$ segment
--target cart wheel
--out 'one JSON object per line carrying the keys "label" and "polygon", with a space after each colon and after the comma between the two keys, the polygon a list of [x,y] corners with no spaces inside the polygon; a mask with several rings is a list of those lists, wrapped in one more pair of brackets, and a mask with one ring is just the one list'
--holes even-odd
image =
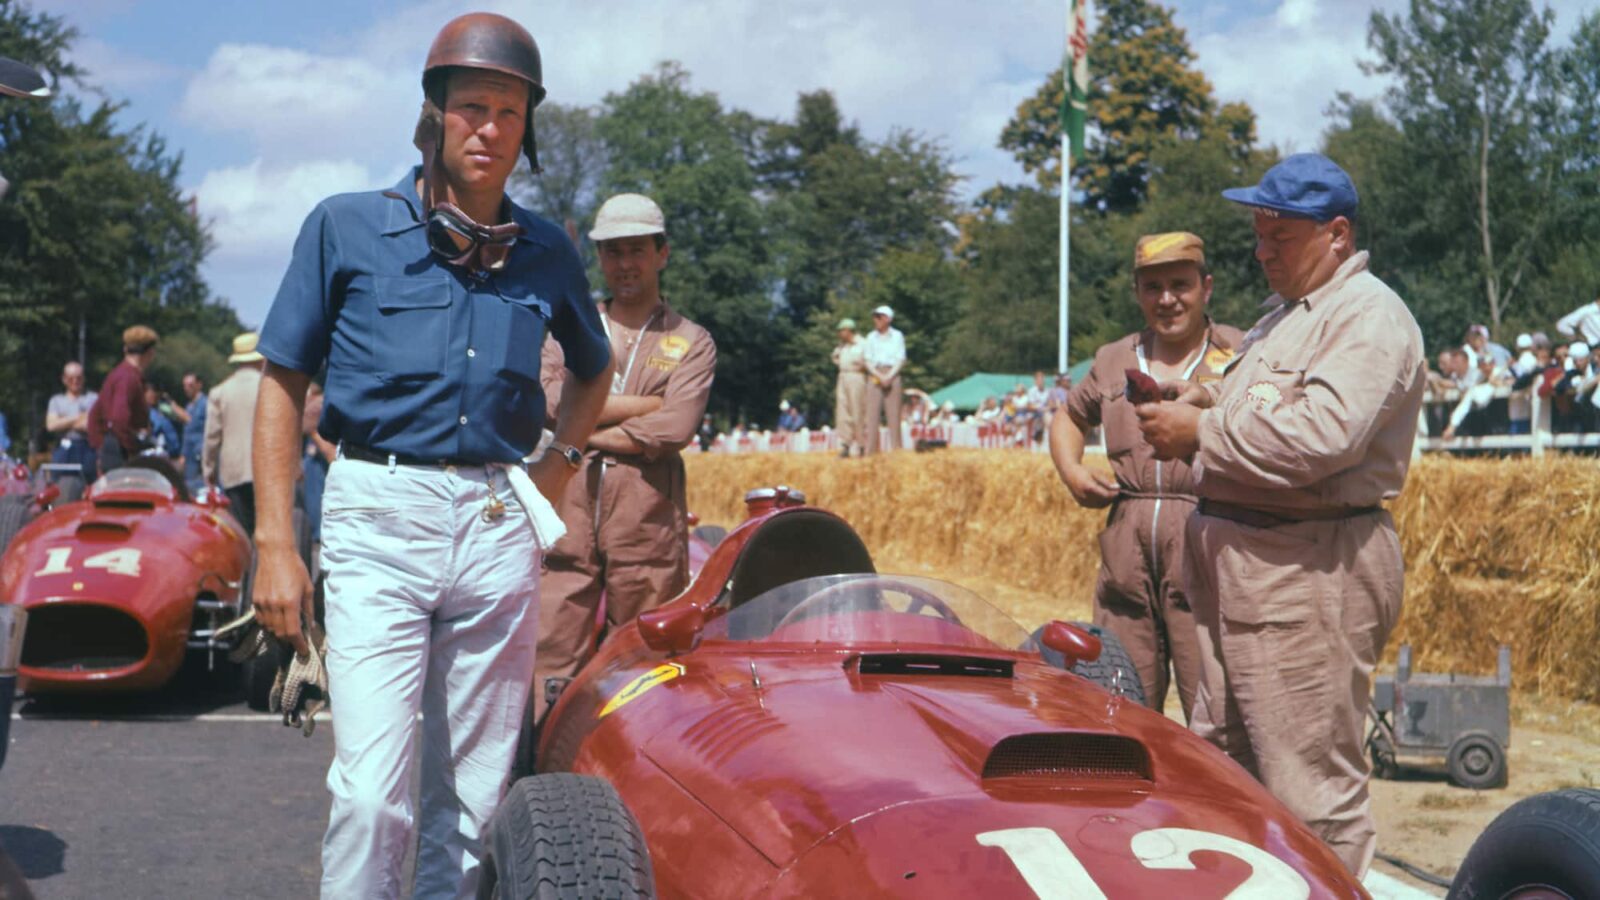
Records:
{"label": "cart wheel", "polygon": [[1399,769],[1395,752],[1387,737],[1374,728],[1368,740],[1368,749],[1373,765],[1373,775],[1378,778],[1387,780],[1395,778],[1398,774]]}
{"label": "cart wheel", "polygon": [[1451,780],[1460,786],[1478,790],[1505,786],[1507,778],[1507,768],[1504,750],[1492,736],[1480,731],[1465,733],[1456,739],[1448,752],[1448,769]]}
{"label": "cart wheel", "polygon": [[1501,813],[1475,841],[1455,877],[1449,895],[1452,900],[1481,900],[1512,897],[1592,897],[1595,885],[1600,884],[1600,790],[1572,788],[1525,798]]}

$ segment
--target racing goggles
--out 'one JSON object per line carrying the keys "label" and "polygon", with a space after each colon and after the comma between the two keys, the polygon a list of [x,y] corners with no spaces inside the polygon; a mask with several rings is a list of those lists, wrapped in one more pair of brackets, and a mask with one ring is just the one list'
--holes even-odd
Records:
{"label": "racing goggles", "polygon": [[524,232],[522,227],[515,223],[487,226],[479,224],[453,204],[440,201],[427,214],[426,233],[430,250],[451,264],[475,270],[498,271],[503,268],[513,245]]}

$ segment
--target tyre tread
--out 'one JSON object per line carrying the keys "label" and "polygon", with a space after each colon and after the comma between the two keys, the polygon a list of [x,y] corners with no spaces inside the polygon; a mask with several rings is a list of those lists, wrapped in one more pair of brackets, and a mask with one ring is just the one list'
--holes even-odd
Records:
{"label": "tyre tread", "polygon": [[573,898],[653,898],[653,871],[640,829],[613,787],[602,779],[566,773],[553,773],[521,779],[513,785],[491,821],[488,840],[490,863],[499,882],[499,897],[546,900]]}

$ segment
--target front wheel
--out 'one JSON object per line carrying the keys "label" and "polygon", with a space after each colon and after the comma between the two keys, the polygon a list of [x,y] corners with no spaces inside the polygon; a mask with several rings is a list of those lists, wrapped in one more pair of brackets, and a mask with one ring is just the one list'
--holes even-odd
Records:
{"label": "front wheel", "polygon": [[1118,693],[1141,705],[1146,704],[1146,696],[1138,671],[1120,640],[1113,632],[1088,623],[1074,622],[1072,624],[1094,635],[1101,641],[1102,651],[1097,660],[1085,662],[1081,661],[1069,667],[1063,654],[1042,645],[1043,626],[1034,631],[1021,649],[1039,652],[1044,660],[1051,665],[1074,673],[1113,693]]}
{"label": "front wheel", "polygon": [[650,858],[638,824],[613,787],[602,778],[555,772],[524,778],[514,783],[489,823],[477,894],[478,900],[561,900],[596,897],[621,898],[652,898],[656,895]]}
{"label": "front wheel", "polygon": [[1571,788],[1525,798],[1501,813],[1475,841],[1457,873],[1447,896],[1452,900],[1497,900],[1501,898],[1544,897],[1587,898],[1600,883],[1600,789]]}

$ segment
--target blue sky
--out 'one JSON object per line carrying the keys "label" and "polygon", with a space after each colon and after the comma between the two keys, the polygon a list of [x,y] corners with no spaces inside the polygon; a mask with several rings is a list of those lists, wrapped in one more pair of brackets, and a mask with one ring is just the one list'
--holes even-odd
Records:
{"label": "blue sky", "polygon": [[[387,186],[414,160],[409,138],[420,96],[419,68],[433,34],[449,17],[478,8],[502,12],[523,22],[541,43],[550,100],[592,104],[669,58],[683,62],[699,88],[717,92],[726,104],[774,117],[791,115],[799,91],[833,88],[844,112],[874,138],[898,126],[941,138],[957,158],[967,194],[1023,174],[994,143],[1006,119],[1061,59],[1065,0],[677,0],[671,2],[534,0],[275,0],[31,0],[32,6],[64,17],[82,33],[74,56],[108,97],[126,101],[125,122],[149,124],[185,157],[183,180],[211,225],[217,245],[204,270],[209,283],[252,325],[264,318],[300,222],[317,200],[330,193]],[[1370,11],[1402,9],[1404,0],[1168,0],[1221,100],[1245,100],[1257,111],[1261,138],[1289,150],[1316,149],[1324,123],[1322,112],[1338,90],[1374,97],[1384,86],[1359,72]],[[1554,0],[1559,32],[1565,34],[1594,0]]]}

